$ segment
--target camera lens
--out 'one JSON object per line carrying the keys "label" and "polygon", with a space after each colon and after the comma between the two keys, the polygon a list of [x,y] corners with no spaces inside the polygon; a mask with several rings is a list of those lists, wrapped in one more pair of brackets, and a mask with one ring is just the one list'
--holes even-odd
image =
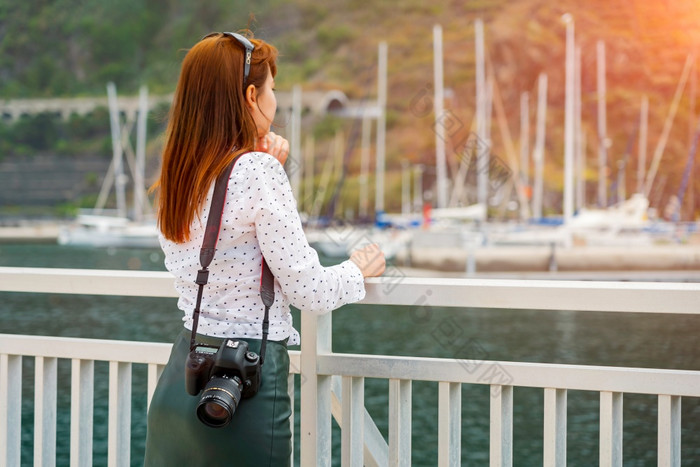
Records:
{"label": "camera lens", "polygon": [[229,423],[234,413],[241,398],[241,382],[239,378],[214,377],[208,382],[203,391],[202,396],[196,410],[198,418],[206,425],[212,427],[224,427]]}

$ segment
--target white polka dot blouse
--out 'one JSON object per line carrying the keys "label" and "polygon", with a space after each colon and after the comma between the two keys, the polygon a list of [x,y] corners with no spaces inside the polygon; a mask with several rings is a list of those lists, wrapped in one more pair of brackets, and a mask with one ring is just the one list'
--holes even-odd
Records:
{"label": "white polka dot blouse", "polygon": [[[241,155],[230,177],[216,253],[210,267],[209,281],[204,290],[197,333],[216,337],[261,338],[264,307],[259,294],[262,258],[264,256],[275,278],[275,301],[270,310],[269,339],[273,341],[288,339],[291,345],[299,344],[299,334],[293,327],[289,304],[293,305],[305,312],[322,314],[346,304],[361,300],[365,296],[364,280],[359,268],[349,260],[331,267],[324,267],[320,264],[317,253],[307,242],[288,178],[281,164],[269,154],[257,152]],[[165,266],[175,277],[175,286],[179,295],[178,306],[184,313],[184,326],[190,331],[198,287],[195,283],[197,272],[200,268],[199,257],[213,191],[213,183],[200,215],[191,225],[189,241],[177,244],[160,236],[161,246],[165,254]]]}

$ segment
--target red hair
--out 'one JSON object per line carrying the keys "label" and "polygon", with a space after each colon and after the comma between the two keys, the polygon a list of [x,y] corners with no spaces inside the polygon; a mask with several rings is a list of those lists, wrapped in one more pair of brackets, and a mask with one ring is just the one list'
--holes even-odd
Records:
{"label": "red hair", "polygon": [[[157,220],[164,237],[179,244],[189,239],[190,225],[199,211],[214,180],[237,155],[254,150],[257,136],[256,125],[246,105],[243,78],[244,47],[233,37],[221,34],[201,39],[185,56],[170,112],[160,175],[151,190],[159,189]],[[250,39],[254,46],[247,86],[253,85],[257,90],[266,82],[268,69],[274,78],[277,72],[276,61],[278,53],[275,47],[261,40]]]}

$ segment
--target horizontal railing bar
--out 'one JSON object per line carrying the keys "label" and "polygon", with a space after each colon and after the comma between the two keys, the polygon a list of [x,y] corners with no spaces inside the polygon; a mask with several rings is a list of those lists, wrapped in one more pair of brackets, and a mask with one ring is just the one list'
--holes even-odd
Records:
{"label": "horizontal railing bar", "polygon": [[[172,345],[165,343],[153,343],[145,342],[61,337],[0,334],[0,354],[17,355],[36,357],[49,357],[103,361],[109,361],[165,365],[168,361]],[[289,351],[291,373],[299,373],[300,363],[300,351]]]}
{"label": "horizontal railing bar", "polygon": [[39,357],[53,357],[69,359],[88,359],[98,361],[112,361],[149,364],[153,363],[160,364],[167,363],[170,352],[171,344],[128,341],[56,337],[0,334],[0,353]]}
{"label": "horizontal railing bar", "polygon": [[[688,283],[615,282],[587,281],[423,278],[407,277],[389,272],[384,277],[366,279],[366,298],[360,303],[376,305],[403,305],[407,306],[560,310],[688,314],[699,314],[700,284]],[[0,291],[13,292],[56,293],[156,297],[177,297],[172,276],[168,272],[0,267]]]}
{"label": "horizontal railing bar", "polygon": [[477,279],[424,278],[383,276],[366,280],[366,297],[361,303],[368,304],[443,307],[555,310],[689,314],[700,314],[700,283],[669,283],[543,280]]}
{"label": "horizontal railing bar", "polygon": [[[700,397],[700,372],[696,371],[573,365],[521,362],[523,363],[411,357],[336,354],[320,355],[317,360],[319,374],[379,378],[436,381],[486,384],[505,384],[521,386],[653,394],[669,394],[696,397]],[[0,353],[12,355],[100,360],[152,364],[166,364],[169,355],[171,344],[56,337],[0,334]],[[300,366],[300,351],[290,351],[290,368],[293,373],[298,373]]]}
{"label": "horizontal railing bar", "polygon": [[0,267],[0,291],[17,292],[52,293],[102,295],[136,296],[151,297],[177,297],[173,277],[169,272],[80,269],[34,268]]}
{"label": "horizontal railing bar", "polygon": [[592,391],[606,391],[643,394],[666,394],[679,396],[700,397],[700,372],[696,371],[557,364],[462,360],[433,358],[339,354],[327,354],[317,356],[318,373],[323,375],[362,376],[366,378],[399,379],[422,381],[509,385],[521,387],[551,388]]}

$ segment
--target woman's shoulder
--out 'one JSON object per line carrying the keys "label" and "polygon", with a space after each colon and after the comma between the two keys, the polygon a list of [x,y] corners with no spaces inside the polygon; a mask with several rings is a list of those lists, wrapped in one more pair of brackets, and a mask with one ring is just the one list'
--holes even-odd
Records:
{"label": "woman's shoulder", "polygon": [[268,153],[262,152],[254,151],[242,154],[237,162],[231,177],[232,179],[240,177],[249,181],[257,180],[264,181],[274,181],[278,182],[283,180],[277,180],[278,176],[286,179],[286,174],[282,165],[278,160]]}
{"label": "woman's shoulder", "polygon": [[277,169],[278,167],[282,167],[278,160],[271,155],[265,152],[255,151],[250,151],[239,156],[239,159],[236,164],[236,167],[243,167],[254,170],[263,169]]}

